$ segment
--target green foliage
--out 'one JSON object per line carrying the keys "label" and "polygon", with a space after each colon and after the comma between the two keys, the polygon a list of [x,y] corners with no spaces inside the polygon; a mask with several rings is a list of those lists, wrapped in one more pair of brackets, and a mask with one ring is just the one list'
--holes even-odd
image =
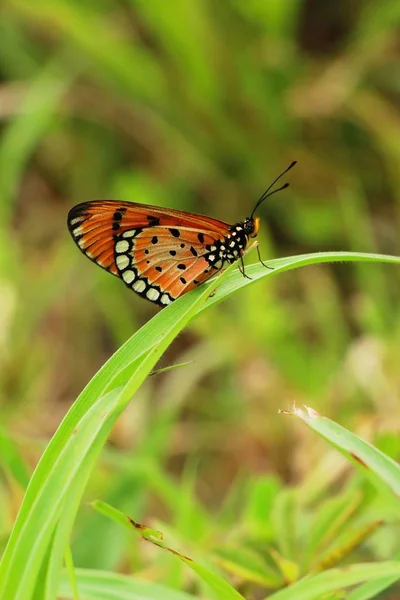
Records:
{"label": "green foliage", "polygon": [[[0,379],[0,549],[2,553],[0,599],[35,598],[109,598],[219,599],[222,593],[205,584],[204,572],[243,598],[347,598],[357,600],[399,595],[398,575],[399,539],[397,466],[400,381],[397,356],[400,341],[399,288],[398,256],[400,147],[398,31],[400,4],[392,0],[324,3],[301,0],[172,0],[81,0],[3,0],[0,7]],[[251,282],[232,270],[209,299],[210,285],[150,319],[155,309],[128,292],[121,283],[85,261],[72,245],[65,224],[67,210],[82,200],[113,197],[201,212],[233,223],[245,217],[269,182],[294,158],[299,164],[290,174],[291,188],[262,206],[259,241],[263,259],[276,270],[269,272],[259,265],[246,266]],[[196,574],[172,554],[135,539],[131,532],[90,508],[95,498],[165,534],[166,544],[191,557],[204,571]],[[298,415],[309,427],[277,413],[294,405],[307,405],[333,420]],[[360,471],[348,469],[337,450],[348,456]],[[331,451],[316,432],[334,445]]]}
{"label": "green foliage", "polygon": [[[22,599],[35,596],[49,599],[56,597],[59,584],[61,562],[70,536],[74,519],[89,476],[115,422],[166,349],[183,328],[207,303],[208,307],[223,299],[245,284],[254,283],[258,277],[267,277],[275,273],[316,261],[336,259],[400,262],[398,258],[343,253],[331,257],[326,253],[322,255],[289,258],[271,262],[271,271],[257,263],[247,269],[254,277],[245,279],[231,266],[221,275],[192,293],[185,296],[160,313],[139,330],[106,364],[91,381],[71,408],[46,449],[32,477],[0,565],[0,598]],[[296,581],[301,573],[293,561],[296,554],[295,541],[295,515],[292,494],[285,494],[272,519],[275,523],[278,549],[271,549],[270,554],[282,576],[279,586]],[[183,557],[184,562],[188,563],[221,598],[240,598],[239,594],[213,573]],[[400,469],[382,454],[377,477],[389,479],[393,491],[400,483]],[[365,532],[356,531],[356,541],[346,541],[346,547],[335,551],[335,557],[341,558],[350,545],[350,550],[371,531],[369,526]],[[365,452],[356,445],[353,455],[364,462]],[[330,564],[332,560],[327,559],[314,567],[318,570]],[[377,451],[370,449],[368,455],[375,455]],[[244,560],[239,557],[238,566]],[[260,571],[269,571],[267,566]],[[210,296],[217,285],[217,291]]]}

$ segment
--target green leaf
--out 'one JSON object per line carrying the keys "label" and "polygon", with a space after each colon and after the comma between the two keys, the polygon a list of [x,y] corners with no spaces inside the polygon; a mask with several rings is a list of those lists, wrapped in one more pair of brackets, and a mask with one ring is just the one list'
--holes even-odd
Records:
{"label": "green leaf", "polygon": [[[105,571],[76,569],[75,573],[81,600],[190,600],[194,600],[195,596],[157,584],[144,581],[138,579]],[[64,573],[61,580],[59,591],[59,597],[68,600],[75,600],[66,572]]]}
{"label": "green leaf", "polygon": [[314,576],[307,577],[292,585],[285,589],[268,596],[268,600],[321,600],[322,595],[336,591],[362,582],[375,580],[379,578],[394,577],[400,580],[400,562],[387,562],[358,564],[329,570]]}
{"label": "green leaf", "polygon": [[240,594],[219,576],[207,568],[188,557],[169,547],[163,541],[163,533],[135,522],[113,507],[101,501],[96,501],[93,505],[94,508],[109,518],[126,527],[126,522],[130,523],[131,530],[140,534],[144,539],[169,552],[187,565],[195,572],[199,575],[202,580],[211,587],[221,600],[243,600],[243,596]]}
{"label": "green leaf", "polygon": [[[317,413],[312,409],[307,407],[303,410],[295,408],[287,414],[292,414],[303,421],[312,429],[318,433],[337,449],[362,471],[365,476],[370,480],[379,491],[389,498],[392,506],[396,512],[400,511],[400,466],[393,460],[375,447],[333,421]],[[388,494],[389,489],[392,493]]]}
{"label": "green leaf", "polygon": [[[33,474],[0,565],[0,600],[27,600],[31,597],[50,546],[52,550],[46,573],[46,598],[50,600],[56,593],[63,558],[76,512],[88,478],[113,425],[147,375],[151,372],[163,352],[186,325],[198,314],[229,296],[235,291],[245,286],[254,284],[259,278],[271,276],[283,271],[318,262],[354,260],[400,264],[400,259],[396,257],[371,254],[367,255],[343,252],[289,257],[268,262],[274,270],[269,270],[258,264],[246,267],[246,273],[254,279],[249,280],[242,277],[233,264],[222,275],[181,298],[159,313],[120,348],[91,380],[67,414],[46,449]],[[212,578],[201,566],[196,566],[203,579]],[[217,287],[216,294],[208,297]],[[234,593],[226,591],[228,597]],[[224,593],[222,583],[220,593]]]}
{"label": "green leaf", "polygon": [[[152,369],[166,348],[196,312],[196,308],[206,300],[210,292],[210,285],[199,288],[193,293],[184,297],[159,313],[120,348],[85,388],[66,416],[50,442],[39,463],[31,480],[0,565],[0,599],[26,600],[31,597],[40,568],[58,521],[62,535],[55,535],[47,577],[46,598],[54,597],[63,558],[74,516],[90,473],[115,421],[127,405],[135,392]],[[124,386],[115,387],[122,381],[126,382]],[[229,268],[221,278],[229,274]]]}
{"label": "green leaf", "polygon": [[251,265],[247,265],[245,269],[246,274],[251,280],[240,276],[235,272],[231,272],[229,276],[219,285],[214,296],[201,308],[199,312],[204,311],[212,305],[220,302],[231,295],[238,290],[253,284],[258,280],[262,278],[276,275],[282,272],[298,268],[315,264],[339,262],[369,262],[376,263],[380,262],[394,264],[400,264],[400,258],[395,256],[370,253],[346,252],[321,252],[309,254],[297,255],[289,257],[268,260],[267,265],[272,268],[269,270],[262,266],[259,262]]}

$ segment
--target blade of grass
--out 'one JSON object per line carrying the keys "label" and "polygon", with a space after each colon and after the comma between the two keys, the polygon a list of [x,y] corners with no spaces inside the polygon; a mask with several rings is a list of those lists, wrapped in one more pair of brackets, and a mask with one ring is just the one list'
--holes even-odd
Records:
{"label": "blade of grass", "polygon": [[139,533],[144,540],[148,541],[169,552],[176,557],[189,566],[205,583],[209,585],[214,592],[217,593],[220,600],[244,600],[243,596],[239,593],[220,577],[202,565],[192,560],[192,559],[169,547],[163,541],[163,534],[158,531],[136,523],[115,508],[101,501],[96,501],[91,505],[102,514],[107,517],[126,527],[126,525],[130,526],[131,530]]}
{"label": "blade of grass", "polygon": [[312,409],[306,407],[306,410],[296,409],[288,413],[299,418],[336,448],[348,459],[359,468],[366,477],[371,480],[377,490],[389,498],[391,504],[397,513],[400,509],[400,466],[392,459],[376,448],[353,433],[327,418],[318,414]]}
{"label": "blade of grass", "polygon": [[[231,273],[236,265],[232,265],[221,277],[185,296],[157,315],[132,337],[100,370],[84,390],[66,416],[42,457],[32,478],[0,566],[0,598],[5,600],[11,597],[16,600],[30,598],[40,566],[57,522],[62,515],[62,503],[68,500],[68,494],[82,494],[89,473],[113,424],[120,413],[129,402],[133,394],[173,339],[193,317],[201,312],[210,292],[218,282],[219,287],[215,296],[209,299],[207,305],[212,306],[248,283],[237,273]],[[253,265],[247,269],[255,282],[259,278],[298,266],[332,260],[358,260],[400,263],[400,258],[380,255],[365,255],[354,253],[324,253],[316,255],[307,255],[271,261],[276,270],[270,272],[260,265]],[[61,561],[68,539],[71,523],[57,539],[58,552],[54,552],[50,577],[51,583],[49,589],[54,589],[61,566]],[[128,382],[122,389],[114,389],[122,381]],[[113,394],[103,396],[112,390]]]}
{"label": "blade of grass", "polygon": [[268,596],[268,600],[312,600],[320,600],[326,594],[354,585],[364,582],[379,579],[393,577],[400,580],[400,562],[388,562],[365,564],[360,564],[329,570],[312,577],[307,577],[292,585],[285,589]]}
{"label": "blade of grass", "polygon": [[65,563],[72,592],[74,600],[79,600],[78,586],[77,583],[74,566],[72,553],[70,545],[67,545],[65,553]]}
{"label": "blade of grass", "polygon": [[[60,515],[63,500],[68,501],[68,490],[74,497],[76,485],[82,494],[90,469],[107,438],[112,425],[169,344],[192,317],[198,305],[206,300],[210,291],[206,285],[190,297],[186,296],[166,309],[147,324],[117,352],[90,382],[66,416],[40,461],[29,486],[0,566],[0,598],[28,599],[31,595],[44,552]],[[68,532],[64,530],[64,539],[57,537],[57,552],[52,551],[49,590],[54,588],[61,565],[61,561],[68,538]],[[105,396],[100,395],[114,387],[115,372],[119,367],[123,369],[131,364],[131,377],[122,389],[118,389]],[[85,461],[86,453],[90,457]]]}
{"label": "blade of grass", "polygon": [[[104,571],[92,570],[76,569],[75,573],[80,592],[82,596],[85,600],[182,600],[194,600],[195,596],[174,589],[172,590],[158,584]],[[68,600],[74,600],[73,593],[66,573],[64,573],[60,585],[59,592],[59,596]]]}
{"label": "blade of grass", "polygon": [[370,262],[381,263],[400,264],[400,258],[395,256],[371,253],[345,252],[320,252],[318,253],[306,254],[276,259],[267,260],[266,264],[272,268],[269,270],[262,266],[259,262],[246,266],[245,272],[252,280],[239,276],[236,272],[232,272],[218,287],[214,296],[203,306],[199,312],[204,311],[212,305],[220,302],[231,295],[238,290],[254,283],[262,278],[276,275],[283,272],[297,268],[314,264],[341,262]]}
{"label": "blade of grass", "polygon": [[[378,594],[383,591],[387,589],[399,579],[395,576],[381,578],[362,584],[358,587],[352,590],[349,594],[347,600],[369,600],[373,598],[379,598]],[[400,557],[398,554],[397,561]]]}

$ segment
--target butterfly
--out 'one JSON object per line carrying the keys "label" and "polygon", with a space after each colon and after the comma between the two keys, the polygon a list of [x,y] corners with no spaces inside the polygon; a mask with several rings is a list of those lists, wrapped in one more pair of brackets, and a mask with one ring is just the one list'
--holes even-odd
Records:
{"label": "butterfly", "polygon": [[255,211],[267,197],[288,187],[288,183],[275,190],[270,191],[278,180],[295,165],[295,161],[273,181],[258,200],[250,216],[244,220],[232,225],[210,217],[183,211],[130,202],[110,200],[98,200],[81,203],[72,208],[68,215],[68,227],[74,241],[87,257],[106,270],[122,279],[127,286],[141,296],[160,306],[166,306],[176,299],[209,279],[226,265],[240,260],[242,274],[246,276],[244,269],[243,255],[251,239],[256,237],[259,229],[260,217],[254,217]]}

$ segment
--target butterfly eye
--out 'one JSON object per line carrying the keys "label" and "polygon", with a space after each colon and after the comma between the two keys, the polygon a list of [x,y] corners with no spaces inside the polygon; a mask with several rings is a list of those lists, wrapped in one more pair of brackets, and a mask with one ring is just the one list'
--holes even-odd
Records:
{"label": "butterfly eye", "polygon": [[250,235],[251,238],[255,238],[257,236],[259,229],[260,223],[260,219],[261,218],[257,217],[253,219],[253,230],[251,234]]}

